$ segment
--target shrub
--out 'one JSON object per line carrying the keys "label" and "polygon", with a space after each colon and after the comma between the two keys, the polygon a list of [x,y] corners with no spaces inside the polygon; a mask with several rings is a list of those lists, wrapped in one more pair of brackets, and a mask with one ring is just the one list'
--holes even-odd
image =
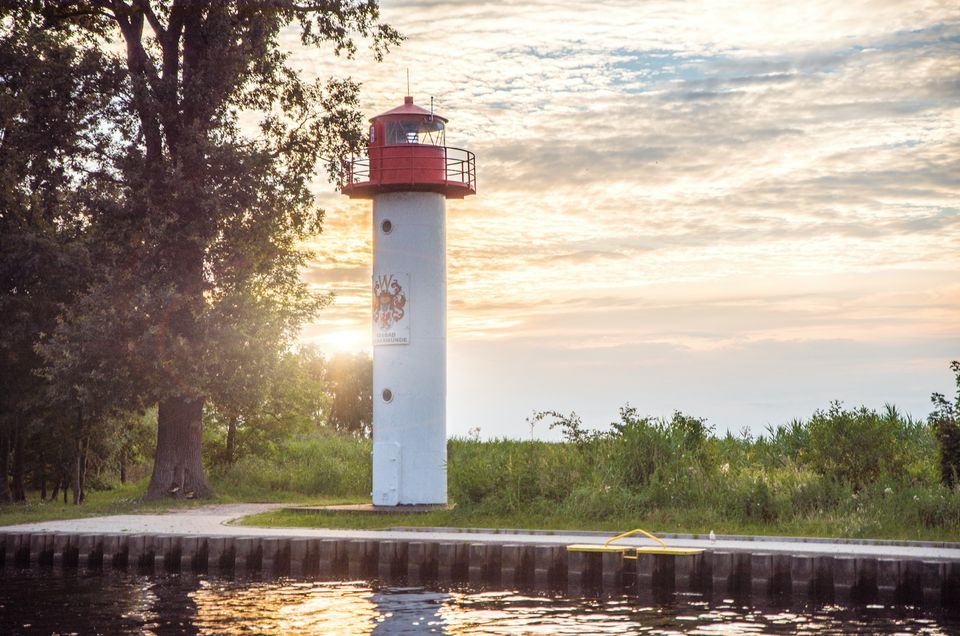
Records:
{"label": "shrub", "polygon": [[818,409],[808,424],[810,463],[814,470],[825,477],[847,483],[858,489],[877,480],[882,474],[901,475],[906,462],[901,444],[900,419],[895,409],[889,407],[883,416],[865,407],[847,410],[838,402],[833,402],[827,412]]}
{"label": "shrub", "polygon": [[572,444],[559,444],[536,441],[500,440],[485,442],[453,438],[448,445],[448,480],[450,496],[458,503],[485,503],[488,509],[504,512],[524,510],[534,501],[548,501],[555,505],[565,500],[574,486],[590,482],[589,453]]}
{"label": "shrub", "polygon": [[931,426],[935,429],[939,450],[940,478],[943,484],[949,488],[960,485],[960,361],[952,361],[950,367],[956,377],[957,393],[955,403],[951,404],[942,394],[934,393],[932,398],[935,408],[929,419]]}
{"label": "shrub", "polygon": [[340,435],[311,434],[307,436],[292,438],[278,445],[274,453],[265,456],[247,455],[214,475],[221,493],[236,496],[259,497],[266,493],[282,492],[345,497],[368,497],[371,487],[370,442]]}

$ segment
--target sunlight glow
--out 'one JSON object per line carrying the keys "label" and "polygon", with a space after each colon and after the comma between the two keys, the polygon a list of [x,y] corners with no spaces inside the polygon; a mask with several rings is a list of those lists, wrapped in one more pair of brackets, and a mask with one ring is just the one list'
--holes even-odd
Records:
{"label": "sunlight glow", "polygon": [[[448,203],[448,335],[451,348],[488,345],[501,365],[486,372],[505,384],[507,366],[532,377],[535,359],[550,359],[560,348],[603,359],[611,396],[553,389],[560,380],[553,369],[536,373],[538,383],[586,415],[600,401],[636,399],[625,370],[664,359],[737,368],[717,383],[738,381],[701,406],[706,417],[721,399],[747,419],[733,426],[762,425],[788,408],[754,395],[784,351],[809,356],[813,371],[805,395],[810,410],[832,399],[861,395],[911,408],[927,408],[930,390],[950,391],[949,384],[916,390],[900,379],[862,375],[941,356],[944,383],[949,356],[960,350],[960,302],[955,281],[960,265],[960,115],[957,86],[960,10],[935,0],[784,3],[736,8],[721,0],[693,4],[664,0],[640,4],[529,1],[521,3],[384,6],[384,18],[408,37],[382,64],[358,63],[350,72],[363,83],[362,106],[368,116],[398,105],[405,91],[404,69],[410,68],[414,98],[450,118],[447,142],[477,153],[478,196]],[[316,198],[327,211],[324,234],[315,241],[318,259],[304,276],[315,288],[336,293],[336,301],[302,337],[334,349],[369,348],[371,229],[369,201],[350,201],[319,180]],[[496,413],[470,405],[454,390],[448,407],[455,427],[489,426]],[[527,415],[531,404],[504,401],[500,417],[504,433]],[[342,72],[334,63],[303,55],[303,72],[321,77]],[[465,388],[478,380],[472,361],[450,364]],[[651,366],[644,370],[678,388],[687,384],[682,365],[674,378]],[[681,387],[645,400],[693,399]],[[571,362],[566,377],[596,373],[590,366]],[[513,29],[535,15],[537,29]],[[664,405],[660,408],[697,408],[695,403]],[[935,376],[911,377],[916,386]]]}

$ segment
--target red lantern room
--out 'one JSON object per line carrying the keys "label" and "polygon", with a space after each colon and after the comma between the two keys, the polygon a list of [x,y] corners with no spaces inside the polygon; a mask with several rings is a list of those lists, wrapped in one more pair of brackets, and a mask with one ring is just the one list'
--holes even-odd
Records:
{"label": "red lantern room", "polygon": [[367,158],[353,157],[349,160],[347,180],[341,191],[352,198],[371,198],[377,194],[389,192],[416,191],[441,193],[447,198],[461,198],[476,193],[475,161],[474,154],[463,149],[447,147],[445,143],[445,118],[414,104],[412,96],[406,96],[402,105],[372,118],[369,133]]}

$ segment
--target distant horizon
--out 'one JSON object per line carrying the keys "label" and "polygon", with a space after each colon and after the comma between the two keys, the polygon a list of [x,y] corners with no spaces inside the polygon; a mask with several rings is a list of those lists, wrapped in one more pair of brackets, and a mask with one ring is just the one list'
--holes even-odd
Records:
{"label": "distant horizon", "polygon": [[[379,66],[362,50],[353,63],[336,64],[304,52],[289,33],[292,57],[306,75],[350,74],[362,82],[362,107],[366,118],[398,105],[407,91],[406,68],[415,100],[448,118],[447,143],[477,153],[478,195],[448,204],[448,433],[462,437],[478,426],[483,437],[530,437],[526,419],[536,410],[576,411],[588,426],[606,427],[626,402],[653,416],[668,416],[675,410],[706,419],[720,434],[748,429],[755,434],[828,407],[832,400],[879,409],[887,402],[919,419],[931,412],[930,393],[955,393],[948,362],[960,356],[960,91],[955,79],[960,48],[960,12],[933,3],[785,4],[744,9],[717,2],[693,6],[673,2],[595,6],[532,2],[495,7],[466,1],[451,7],[413,1],[383,6],[383,18],[408,36]],[[336,299],[300,337],[323,351],[370,350],[370,205],[340,196],[326,180],[318,178],[314,194],[327,213],[324,233],[310,245],[319,255],[303,276],[319,291],[336,293]]]}

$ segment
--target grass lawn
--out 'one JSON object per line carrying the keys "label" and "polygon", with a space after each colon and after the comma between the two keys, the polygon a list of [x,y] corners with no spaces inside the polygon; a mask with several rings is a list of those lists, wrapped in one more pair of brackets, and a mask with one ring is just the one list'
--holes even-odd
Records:
{"label": "grass lawn", "polygon": [[[27,501],[0,506],[0,526],[122,514],[158,514],[181,509],[221,503],[288,502],[309,505],[321,505],[353,502],[349,499],[325,497],[312,498],[299,493],[275,492],[246,493],[241,497],[230,495],[219,495],[215,498],[202,500],[167,500],[146,502],[142,500],[147,488],[148,479],[134,483],[130,483],[107,490],[89,492],[85,502],[78,506],[63,502],[62,495],[55,501],[41,501],[38,491],[27,492]],[[218,488],[214,481],[214,488],[219,492],[227,492],[227,489]]]}
{"label": "grass lawn", "polygon": [[916,528],[901,526],[889,527],[865,537],[850,533],[845,519],[832,516],[808,519],[802,523],[736,524],[701,512],[667,511],[642,517],[594,519],[555,515],[517,514],[511,515],[497,515],[463,507],[421,514],[362,514],[338,512],[334,513],[309,513],[280,510],[245,517],[237,523],[241,525],[272,527],[381,529],[402,526],[503,529],[580,530],[617,533],[640,527],[653,532],[707,535],[712,530],[718,534],[739,535],[794,536],[940,541],[959,541],[960,535],[957,528]]}
{"label": "grass lawn", "polygon": [[[723,519],[715,512],[700,510],[662,510],[643,516],[594,518],[564,514],[521,513],[501,514],[487,512],[476,506],[459,506],[453,509],[420,514],[404,514],[306,513],[281,510],[249,516],[237,522],[243,526],[280,527],[380,529],[400,526],[505,529],[584,530],[616,533],[639,527],[655,532],[668,533],[707,534],[712,530],[719,534],[761,535],[944,541],[958,541],[960,529],[951,527],[915,527],[891,522],[867,533],[851,531],[850,520],[843,515],[827,514],[809,517],[801,521],[782,521],[770,523],[738,523]],[[153,514],[217,503],[286,502],[307,505],[322,505],[342,503],[364,503],[355,497],[310,497],[291,492],[257,493],[255,497],[248,493],[243,497],[222,496],[206,500],[171,500],[148,502],[141,500],[147,485],[144,481],[104,491],[92,491],[83,505],[64,504],[61,500],[40,502],[37,493],[30,493],[29,502],[0,506],[0,526],[87,517],[123,514]]]}
{"label": "grass lawn", "polygon": [[100,491],[91,491],[82,505],[65,504],[61,495],[54,501],[40,501],[38,492],[27,492],[27,501],[0,506],[0,526],[108,515],[139,513],[162,513],[170,510],[197,506],[207,502],[192,500],[148,502],[141,501],[146,488],[146,481],[124,485],[110,490]]}

